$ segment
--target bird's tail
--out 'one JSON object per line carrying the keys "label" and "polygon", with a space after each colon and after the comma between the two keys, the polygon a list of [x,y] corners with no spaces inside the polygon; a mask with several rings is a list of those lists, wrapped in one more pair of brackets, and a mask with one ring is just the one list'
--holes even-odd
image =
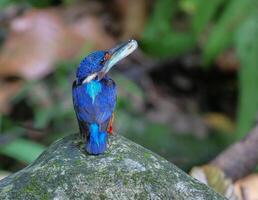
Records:
{"label": "bird's tail", "polygon": [[107,132],[100,132],[99,129],[99,125],[94,123],[95,124],[91,124],[89,130],[89,138],[86,145],[86,149],[89,154],[93,154],[95,155],[104,153],[107,147]]}

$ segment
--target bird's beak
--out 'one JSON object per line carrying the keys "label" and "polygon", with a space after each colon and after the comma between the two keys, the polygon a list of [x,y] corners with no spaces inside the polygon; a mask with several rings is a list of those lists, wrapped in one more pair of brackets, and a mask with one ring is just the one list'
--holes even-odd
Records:
{"label": "bird's beak", "polygon": [[133,52],[138,46],[137,41],[133,40],[129,40],[129,41],[123,43],[119,45],[114,48],[110,49],[107,53],[108,53],[108,57],[109,57],[107,61],[105,62],[104,66],[100,72],[98,72],[98,80],[101,80],[110,69],[118,62]]}

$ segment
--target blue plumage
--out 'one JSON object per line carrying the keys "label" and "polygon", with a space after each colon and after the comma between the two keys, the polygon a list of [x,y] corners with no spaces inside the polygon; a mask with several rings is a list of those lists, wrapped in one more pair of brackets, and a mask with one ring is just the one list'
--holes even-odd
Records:
{"label": "blue plumage", "polygon": [[[80,65],[77,71],[77,81],[75,81],[73,88],[73,98],[74,108],[76,113],[80,128],[81,134],[86,140],[85,148],[88,153],[93,154],[101,154],[106,150],[107,146],[107,127],[110,120],[115,107],[116,101],[116,86],[114,81],[106,75],[106,76],[99,81],[95,79],[87,83],[82,83],[83,79],[92,74],[97,72],[103,66],[100,57],[105,54],[99,53],[93,53],[84,59]],[[96,63],[99,62],[99,65]]]}
{"label": "blue plumage", "polygon": [[115,83],[111,78],[107,77],[106,77],[99,81],[99,82],[101,89],[93,99],[92,94],[93,93],[88,93],[87,90],[88,84],[84,84],[75,86],[73,88],[73,99],[75,111],[77,115],[78,120],[79,120],[88,124],[95,123],[99,124],[100,125],[103,123],[107,122],[107,120],[111,117],[115,107],[116,101],[116,87]]}
{"label": "blue plumage", "polygon": [[106,52],[104,51],[96,51],[94,52],[93,52],[83,59],[79,65],[78,69],[77,67],[76,76],[78,81],[81,82],[83,78],[87,77],[88,76],[93,73],[100,71],[103,67],[103,59],[105,55]]}
{"label": "blue plumage", "polygon": [[96,96],[101,92],[102,87],[100,82],[98,81],[92,81],[86,85],[86,90],[87,94],[91,97],[92,101],[93,105],[94,104]]}
{"label": "blue plumage", "polygon": [[102,153],[106,150],[107,146],[107,132],[104,131],[102,132],[99,131],[99,125],[98,125],[94,123],[92,124],[90,124],[90,134],[89,139],[86,144],[85,147],[87,151],[88,152],[92,154],[98,154]]}
{"label": "blue plumage", "polygon": [[119,61],[136,49],[137,45],[137,42],[133,40],[129,40],[129,41],[107,51],[95,51],[82,60],[76,72],[76,81],[74,81],[72,92],[73,98],[73,103],[79,126],[81,135],[85,141],[85,149],[88,153],[96,155],[101,154],[107,149],[108,132],[112,131],[112,119],[116,101],[116,87],[115,83],[111,78],[107,76],[107,72]]}

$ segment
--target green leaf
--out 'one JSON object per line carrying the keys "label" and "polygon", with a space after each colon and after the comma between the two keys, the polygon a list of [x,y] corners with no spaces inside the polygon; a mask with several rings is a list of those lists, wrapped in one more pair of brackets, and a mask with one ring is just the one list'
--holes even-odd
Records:
{"label": "green leaf", "polygon": [[197,9],[196,9],[194,17],[192,21],[192,25],[194,32],[198,34],[199,33],[206,27],[208,23],[216,13],[217,12],[219,8],[225,0],[214,0],[210,1],[204,0],[195,0],[197,1],[196,5]]}
{"label": "green leaf", "polygon": [[20,139],[16,139],[11,142],[7,144],[3,145],[0,146],[0,154],[2,154],[8,156],[17,160],[28,164],[32,162],[44,151],[45,147],[32,141],[31,141],[24,139],[18,138]]}
{"label": "green leaf", "polygon": [[141,42],[141,45],[146,52],[158,56],[163,56],[179,55],[188,51],[193,48],[195,43],[195,39],[192,33],[176,32],[172,30],[172,19],[178,7],[176,0],[161,0],[156,2],[153,14],[149,22],[145,28]]}
{"label": "green leaf", "polygon": [[54,2],[54,0],[40,0],[42,1],[34,0],[0,0],[0,9],[14,4],[28,4],[34,7],[40,7],[38,8],[47,7],[53,4]]}
{"label": "green leaf", "polygon": [[179,3],[180,9],[187,14],[191,14],[190,15],[195,13],[197,9],[197,6],[199,6],[198,3],[199,5],[199,0],[180,0]]}
{"label": "green leaf", "polygon": [[247,21],[243,24],[238,32],[236,39],[236,43],[237,53],[240,59],[241,67],[239,73],[239,91],[240,89],[239,98],[238,118],[237,129],[237,138],[239,139],[243,137],[247,132],[249,132],[255,121],[256,116],[258,109],[258,94],[257,90],[258,86],[258,37],[257,39],[258,33],[258,13],[256,13]]}
{"label": "green leaf", "polygon": [[11,4],[12,3],[8,0],[0,0],[0,9],[2,9],[7,6]]}
{"label": "green leaf", "polygon": [[157,37],[157,33],[160,37],[161,36],[170,32],[171,30],[171,21],[175,12],[177,7],[177,3],[176,0],[158,0],[160,1],[156,1],[156,3],[154,7],[154,10],[149,22],[148,23],[143,34],[143,38],[148,38]]}
{"label": "green leaf", "polygon": [[171,31],[170,33],[161,37],[157,38],[146,39],[142,41],[141,45],[146,52],[150,54],[162,57],[167,57],[172,55],[175,56],[180,55],[189,51],[195,47],[196,41],[194,35],[191,33],[185,33],[173,32]]}
{"label": "green leaf", "polygon": [[146,40],[151,41],[155,38],[159,40],[161,40],[163,35],[170,33],[171,29],[171,22],[172,18],[175,13],[176,9],[176,1],[174,0],[159,0],[161,1],[157,1],[154,7],[153,13],[148,23],[147,24],[143,33],[142,40]]}
{"label": "green leaf", "polygon": [[210,36],[204,49],[204,60],[207,64],[208,63],[213,59],[221,52],[231,44],[233,40],[233,37],[237,29],[250,15],[251,14],[255,11],[258,5],[258,1],[254,0],[231,0],[222,15],[217,24],[214,26]]}

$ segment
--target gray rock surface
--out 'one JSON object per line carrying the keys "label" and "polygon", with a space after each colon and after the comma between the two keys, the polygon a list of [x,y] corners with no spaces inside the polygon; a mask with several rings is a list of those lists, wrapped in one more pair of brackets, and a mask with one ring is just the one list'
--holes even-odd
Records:
{"label": "gray rock surface", "polygon": [[154,153],[128,140],[121,136],[114,136],[110,137],[108,151],[103,155],[95,156],[87,155],[80,146],[76,135],[71,135],[51,145],[45,152],[41,154],[37,160],[27,167],[20,171],[0,181],[0,199],[22,200],[33,199],[60,199],[64,200],[69,199],[110,199],[114,200],[133,199],[159,199],[213,200],[225,199],[205,185],[190,177],[182,171],[172,164]]}

